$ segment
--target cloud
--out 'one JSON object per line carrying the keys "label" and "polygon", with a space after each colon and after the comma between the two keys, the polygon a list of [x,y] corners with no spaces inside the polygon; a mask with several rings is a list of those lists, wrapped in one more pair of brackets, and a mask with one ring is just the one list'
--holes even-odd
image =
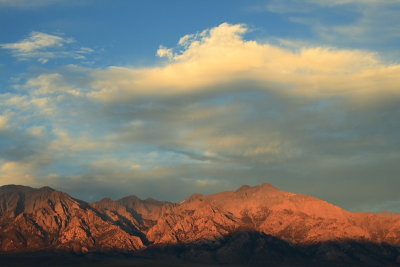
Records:
{"label": "cloud", "polygon": [[70,38],[65,38],[57,35],[53,35],[45,33],[39,32],[32,32],[29,37],[21,41],[14,43],[9,43],[1,44],[0,47],[10,50],[13,56],[14,56],[21,60],[36,59],[42,63],[47,63],[50,59],[59,58],[65,58],[84,59],[86,54],[94,51],[90,48],[82,47],[78,49],[74,49],[70,50],[65,47],[74,42],[74,39]]}
{"label": "cloud", "polygon": [[[383,5],[386,3],[380,3],[375,5],[371,5],[359,7],[359,11],[361,15],[354,23],[345,25],[335,25],[331,26],[327,25],[321,25],[316,29],[325,39],[334,38],[336,42],[340,40],[345,40],[345,37],[348,42],[360,42],[377,43],[381,44],[384,42],[389,43],[399,41],[400,36],[395,25],[400,24],[399,14],[400,2],[393,2],[393,4]],[[334,36],[329,37],[329,33]],[[391,24],[386,22],[391,21]]]}
{"label": "cloud", "polygon": [[[299,13],[315,11],[317,6],[326,7],[351,6],[355,7],[370,6],[383,6],[395,4],[399,4],[399,0],[334,0],[330,1],[318,0],[305,0],[301,1],[297,0],[285,0],[281,1],[275,0],[271,0],[265,5],[264,9],[272,12],[281,13]],[[258,8],[259,10],[263,8]]]}
{"label": "cloud", "polygon": [[3,44],[2,47],[13,50],[20,53],[27,53],[39,50],[45,48],[59,46],[57,47],[63,46],[64,43],[69,43],[74,41],[71,39],[65,39],[61,37],[47,34],[39,32],[32,32],[29,38],[17,43]]}
{"label": "cloud", "polygon": [[400,82],[400,65],[388,65],[381,61],[377,55],[369,51],[337,49],[329,47],[308,47],[295,50],[283,48],[266,43],[244,40],[242,35],[248,31],[245,25],[232,25],[225,23],[195,35],[189,35],[182,38],[179,42],[179,46],[176,50],[163,48],[158,51],[160,55],[169,57],[170,61],[163,66],[148,68],[111,67],[106,70],[102,70],[95,73],[96,78],[91,85],[99,90],[91,92],[91,97],[105,101],[126,100],[126,95],[139,96],[166,96],[191,94],[211,90],[217,90],[215,85],[219,85],[249,80],[259,83],[264,90],[280,90],[282,94],[291,94],[307,96],[328,96],[340,95],[358,98],[369,98],[389,94],[399,94],[397,86]]}
{"label": "cloud", "polygon": [[112,144],[108,144],[104,139],[103,142],[95,139],[91,136],[85,136],[85,134],[76,135],[72,137],[68,131],[61,129],[53,129],[53,133],[55,137],[47,149],[51,151],[54,151],[60,154],[69,154],[70,151],[74,156],[74,152],[78,152],[85,151],[83,152],[91,151],[95,151],[109,147],[112,147]]}
{"label": "cloud", "polygon": [[172,60],[174,57],[173,50],[169,48],[163,47],[165,46],[160,46],[158,50],[157,51],[157,56],[158,56],[162,58],[162,57],[166,57],[170,60]]}
{"label": "cloud", "polygon": [[0,0],[0,8],[3,7],[19,8],[24,9],[37,8],[50,6],[55,5],[61,5],[59,4],[66,5],[72,5],[83,4],[89,1],[90,0],[67,0],[69,1],[61,0],[34,0],[36,1],[28,0]]}
{"label": "cloud", "polygon": [[376,5],[395,4],[400,2],[397,0],[335,0],[331,1],[315,0],[308,0],[308,2],[309,2],[324,6],[333,6],[338,5],[355,4],[370,5],[368,4]]}
{"label": "cloud", "polygon": [[53,4],[59,2],[59,0],[38,0],[34,1],[24,0],[0,0],[0,5],[6,6],[21,7],[30,7],[46,5]]}
{"label": "cloud", "polygon": [[[368,190],[354,197],[360,183],[367,183],[374,189],[381,182],[374,180],[379,170],[386,166],[385,177],[387,184],[397,184],[394,174],[398,172],[398,167],[389,163],[400,156],[396,150],[399,146],[395,136],[400,133],[400,128],[392,126],[398,113],[400,65],[385,64],[376,53],[360,50],[316,46],[282,48],[268,43],[245,40],[243,36],[248,30],[245,25],[232,25],[225,23],[217,27],[183,37],[179,40],[177,48],[161,47],[157,54],[167,59],[162,65],[148,68],[116,67],[94,72],[93,89],[88,95],[92,101],[99,101],[109,107],[107,114],[123,124],[114,134],[115,142],[147,144],[170,161],[166,169],[181,170],[178,181],[188,179],[193,183],[202,178],[217,181],[221,190],[229,185],[233,188],[244,183],[256,184],[267,180],[288,191],[298,191],[320,197],[352,209],[362,209],[367,202],[371,205],[383,201],[390,203],[398,201],[393,191],[381,189],[374,201],[365,201],[365,196],[371,194]],[[326,183],[338,188],[347,188],[340,194],[326,194]],[[174,161],[169,151],[185,157]],[[150,171],[151,177],[163,176],[170,177],[167,173],[160,174]],[[128,183],[141,184],[135,177],[127,174],[131,179]],[[368,169],[370,173],[352,170]],[[204,157],[205,153],[211,153],[214,157]],[[381,162],[372,168],[373,161]]]}
{"label": "cloud", "polygon": [[4,131],[4,130],[8,129],[9,125],[8,127],[8,118],[4,115],[0,115],[0,131]]}
{"label": "cloud", "polygon": [[245,39],[247,27],[241,24],[235,25],[225,23],[216,27],[182,37],[175,48],[160,47],[157,54],[163,57],[158,65],[144,68],[137,67],[115,66],[104,69],[94,69],[71,66],[37,75],[21,81],[14,92],[0,94],[0,112],[7,117],[0,141],[0,165],[3,181],[9,181],[13,175],[19,175],[15,181],[32,185],[49,185],[88,200],[96,200],[105,196],[117,198],[129,194],[178,201],[195,192],[206,193],[235,189],[243,184],[255,185],[264,182],[269,182],[285,190],[313,195],[353,210],[380,207],[398,210],[392,203],[398,203],[400,145],[399,106],[399,65],[382,63],[378,54],[366,51],[317,46],[280,46],[265,42]]}
{"label": "cloud", "polygon": [[1,164],[0,165],[0,180],[1,184],[32,184],[34,179],[33,174],[33,170],[31,166],[19,163],[20,162],[16,162],[8,161],[10,162],[5,162]]}
{"label": "cloud", "polygon": [[399,15],[400,2],[396,0],[340,0],[330,1],[310,0],[306,1],[290,0],[279,1],[273,0],[261,8],[256,8],[256,10],[266,10],[270,12],[282,14],[292,22],[307,25],[315,35],[315,41],[335,46],[356,47],[363,47],[379,49],[384,53],[388,53],[388,50],[397,51],[398,41],[400,36],[396,27],[400,22]]}
{"label": "cloud", "polygon": [[8,109],[9,120],[13,122],[0,130],[0,184],[24,184],[36,186],[40,184],[40,179],[43,175],[43,167],[54,161],[56,157],[48,155],[47,146],[46,134],[41,126],[36,126],[25,129],[22,127],[26,118]]}
{"label": "cloud", "polygon": [[112,161],[105,164],[103,168],[93,169],[89,174],[70,177],[60,177],[57,179],[68,179],[68,184],[57,183],[52,185],[58,188],[72,193],[74,197],[83,197],[89,201],[97,201],[105,196],[117,199],[134,194],[144,199],[150,197],[162,200],[177,201],[181,201],[195,192],[210,193],[215,193],[228,190],[232,187],[228,182],[218,179],[198,178],[196,172],[190,171],[185,167],[162,167],[148,171],[143,171],[139,170],[133,171],[119,171],[121,170],[113,167],[118,167]]}
{"label": "cloud", "polygon": [[34,78],[28,80],[24,86],[19,88],[25,88],[26,90],[30,90],[31,93],[37,95],[41,95],[64,94],[69,94],[77,96],[81,96],[81,92],[76,88],[66,83],[62,75],[58,73],[51,73],[49,74],[42,74]]}

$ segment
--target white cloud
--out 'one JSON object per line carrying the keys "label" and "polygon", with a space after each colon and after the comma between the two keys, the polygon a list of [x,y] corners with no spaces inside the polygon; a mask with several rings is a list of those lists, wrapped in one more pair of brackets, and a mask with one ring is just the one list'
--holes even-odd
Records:
{"label": "white cloud", "polygon": [[310,47],[300,48],[295,51],[266,43],[244,40],[243,35],[247,30],[246,25],[232,25],[224,23],[217,27],[204,31],[200,34],[187,36],[182,39],[176,53],[172,49],[163,48],[159,54],[170,56],[170,61],[162,66],[147,68],[111,67],[96,73],[92,86],[99,89],[91,93],[91,97],[106,101],[127,100],[129,96],[164,96],[181,94],[185,95],[201,91],[218,90],[218,85],[232,83],[245,80],[251,80],[258,83],[266,90],[278,90],[283,94],[299,95],[315,97],[339,95],[365,99],[388,94],[399,94],[398,85],[400,81],[400,65],[388,65],[380,61],[377,55],[369,51],[338,49],[327,47]]}
{"label": "white cloud", "polygon": [[304,1],[294,0],[272,0],[265,7],[256,10],[266,10],[270,12],[285,14],[289,19],[292,22],[308,25],[315,34],[319,42],[328,43],[337,46],[347,46],[356,44],[363,47],[368,46],[376,47],[380,44],[386,47],[390,42],[397,51],[396,43],[400,37],[397,25],[400,23],[400,18],[399,14],[400,0],[335,0],[331,1],[317,0],[308,0]]}
{"label": "white cloud", "polygon": [[55,35],[39,32],[32,32],[29,37],[18,42],[1,44],[0,47],[10,50],[13,56],[14,56],[21,60],[36,59],[42,63],[47,63],[50,59],[59,58],[66,58],[83,59],[85,58],[85,54],[94,52],[89,48],[85,47],[81,47],[77,49],[68,47],[66,47],[70,44],[76,42],[71,38],[65,38],[59,35]]}
{"label": "white cloud", "polygon": [[360,17],[352,23],[345,25],[322,25],[316,28],[317,32],[326,39],[333,38],[333,41],[339,42],[341,40],[345,40],[348,42],[371,43],[379,43],[384,44],[393,41],[399,40],[400,34],[398,30],[398,26],[400,22],[399,7],[400,9],[400,1],[397,1],[396,4],[390,5],[384,5],[384,2],[373,5],[362,5],[358,7],[360,13]]}
{"label": "white cloud", "polygon": [[163,46],[160,46],[158,50],[157,51],[157,56],[162,57],[166,57],[171,60],[172,60],[174,56],[173,54],[173,50],[171,49],[169,49]]}

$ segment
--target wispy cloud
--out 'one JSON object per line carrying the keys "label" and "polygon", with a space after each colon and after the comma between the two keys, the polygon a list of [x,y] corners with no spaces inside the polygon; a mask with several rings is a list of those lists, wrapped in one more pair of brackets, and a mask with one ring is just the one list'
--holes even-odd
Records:
{"label": "wispy cloud", "polygon": [[18,42],[1,44],[0,47],[10,50],[13,56],[17,57],[20,60],[37,59],[40,63],[45,63],[51,59],[58,58],[67,58],[84,59],[86,54],[93,52],[93,50],[89,48],[85,47],[81,47],[77,49],[69,46],[71,44],[75,42],[73,38],[66,38],[59,35],[55,35],[39,32],[32,32],[29,37]]}
{"label": "wispy cloud", "polygon": [[24,86],[20,86],[19,88],[29,90],[31,94],[40,95],[53,95],[66,94],[70,94],[78,96],[82,94],[81,93],[78,88],[75,88],[67,83],[64,79],[63,76],[57,73],[53,73],[49,74],[43,74],[29,80],[27,82]]}
{"label": "wispy cloud", "polygon": [[0,5],[4,6],[23,7],[30,7],[46,5],[53,4],[59,2],[59,0],[38,0],[34,1],[24,0],[0,0]]}
{"label": "wispy cloud", "polygon": [[400,35],[397,27],[400,23],[400,15],[399,17],[400,3],[398,0],[339,0],[332,1],[312,0],[303,1],[294,0],[271,0],[266,5],[255,8],[257,11],[265,10],[270,12],[282,14],[291,21],[295,23],[299,23],[307,25],[317,37],[317,41],[333,45],[348,46],[356,45],[359,47],[376,47],[378,43],[387,48],[391,44],[392,49],[396,49]]}
{"label": "wispy cloud", "polygon": [[87,2],[90,0],[0,0],[0,8],[3,7],[8,7],[24,9],[31,8],[37,8],[49,6],[62,4],[63,5],[68,5],[74,4],[72,5],[82,4]]}
{"label": "wispy cloud", "polygon": [[372,5],[378,5],[393,4],[397,3],[398,5],[399,1],[397,0],[333,0],[329,1],[319,0],[307,0],[308,2],[313,3],[324,6],[344,5],[349,4],[353,4]]}

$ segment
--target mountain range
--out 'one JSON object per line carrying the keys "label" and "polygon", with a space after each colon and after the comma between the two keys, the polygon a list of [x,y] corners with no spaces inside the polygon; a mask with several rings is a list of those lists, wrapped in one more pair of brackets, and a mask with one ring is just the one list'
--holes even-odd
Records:
{"label": "mountain range", "polygon": [[373,213],[351,212],[314,197],[281,191],[268,183],[257,186],[242,186],[237,190],[208,195],[195,194],[179,203],[159,201],[151,198],[143,200],[131,195],[118,200],[106,198],[97,202],[89,203],[48,187],[34,188],[18,185],[0,186],[0,260],[11,266],[25,265],[26,261],[46,266],[43,262],[57,255],[64,259],[80,258],[70,261],[71,265],[88,264],[96,261],[98,266],[113,266],[113,259],[119,262],[119,266],[130,266],[134,263],[148,265],[170,266],[205,265],[267,266],[400,266],[400,214],[386,212],[377,214]]}

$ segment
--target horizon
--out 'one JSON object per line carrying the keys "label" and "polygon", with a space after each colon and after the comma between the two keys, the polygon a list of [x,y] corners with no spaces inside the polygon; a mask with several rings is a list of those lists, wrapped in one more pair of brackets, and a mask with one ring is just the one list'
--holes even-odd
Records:
{"label": "horizon", "polygon": [[121,197],[113,198],[106,196],[100,197],[99,199],[91,200],[85,200],[84,198],[80,198],[76,197],[69,193],[47,186],[38,187],[34,187],[18,184],[11,184],[1,185],[0,188],[9,186],[22,187],[26,187],[35,190],[39,190],[43,189],[48,188],[55,191],[65,193],[75,199],[82,200],[88,203],[98,203],[109,199],[115,202],[119,201],[125,198],[133,197],[138,199],[141,201],[155,200],[160,202],[177,204],[179,205],[190,199],[194,196],[198,196],[205,197],[211,196],[223,193],[234,193],[239,191],[244,188],[246,189],[259,187],[258,188],[267,186],[275,189],[282,192],[297,195],[302,195],[316,199],[316,200],[328,203],[340,208],[341,209],[355,213],[361,212],[366,214],[371,213],[378,215],[387,213],[396,214],[400,214],[399,212],[393,212],[385,210],[377,211],[370,211],[366,210],[362,211],[356,210],[351,211],[346,209],[345,208],[320,198],[310,195],[305,195],[300,193],[294,192],[290,192],[282,190],[269,183],[264,183],[256,185],[251,186],[251,185],[244,184],[239,187],[235,189],[217,192],[209,194],[202,194],[195,192],[190,193],[184,198],[180,200],[175,201],[171,201],[160,199],[154,198],[151,196],[143,198],[139,196],[133,192],[129,194],[125,195]]}
{"label": "horizon", "polygon": [[[158,201],[175,203],[179,203],[189,198],[194,195],[198,195],[207,196],[212,194],[200,194],[196,192],[191,193],[183,199],[174,202],[161,199],[157,199],[150,196],[145,198],[142,198],[138,196],[133,192],[132,193],[121,197],[122,198],[111,198],[107,196],[99,197],[101,198],[93,201],[86,201],[84,198],[80,199],[85,201],[89,203],[92,202],[99,202],[104,199],[110,199],[114,201],[116,201],[126,197],[131,197],[131,196],[139,198],[141,200],[146,200],[153,199]],[[20,184],[7,184],[3,185],[0,185],[0,189],[2,187],[12,186],[19,187],[27,187],[33,189],[38,189],[49,188],[56,191],[62,192],[64,191],[62,191],[52,187],[48,186],[45,185],[40,187],[36,187],[28,186]],[[270,186],[279,190],[283,191],[269,183],[263,183],[256,185],[252,186],[245,184],[242,185],[238,188],[231,190],[224,191],[213,193],[216,194],[226,192],[233,192],[237,191],[243,187],[258,187],[266,185]],[[75,198],[75,197],[67,192],[64,192],[71,196]]]}
{"label": "horizon", "polygon": [[0,58],[0,185],[19,184],[34,187],[48,186],[89,202],[106,197],[118,199],[132,192],[141,199],[152,198],[176,202],[196,193],[207,195],[238,188],[244,184],[253,186],[267,182],[283,191],[309,195],[351,211],[400,212],[400,176],[400,122],[400,33],[400,0],[335,0],[331,1],[305,0],[208,1],[195,2],[152,0],[148,1],[40,0],[2,0],[0,4]]}

